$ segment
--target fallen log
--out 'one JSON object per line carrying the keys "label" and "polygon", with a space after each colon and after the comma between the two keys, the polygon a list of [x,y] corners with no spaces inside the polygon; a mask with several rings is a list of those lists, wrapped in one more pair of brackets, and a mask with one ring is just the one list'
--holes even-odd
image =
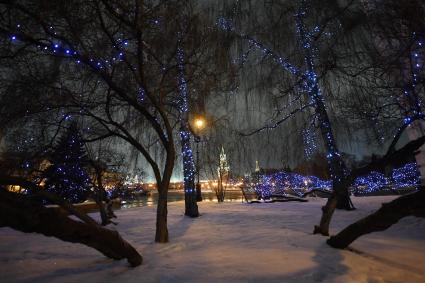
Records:
{"label": "fallen log", "polygon": [[47,236],[51,236],[68,242],[84,244],[97,250],[106,256],[115,260],[127,259],[130,265],[134,267],[142,264],[143,258],[129,243],[122,239],[118,232],[106,229],[98,225],[94,225],[71,219],[64,213],[59,212],[53,208],[48,208],[24,195],[17,194],[0,189],[0,227],[10,227],[16,230],[28,233],[39,233]]}
{"label": "fallen log", "polygon": [[388,203],[384,203],[380,209],[366,217],[350,225],[334,236],[332,236],[326,241],[331,247],[342,249],[347,247],[360,236],[374,232],[386,230],[401,219],[408,216],[425,217],[425,189],[421,188],[419,191],[406,195],[400,197]]}

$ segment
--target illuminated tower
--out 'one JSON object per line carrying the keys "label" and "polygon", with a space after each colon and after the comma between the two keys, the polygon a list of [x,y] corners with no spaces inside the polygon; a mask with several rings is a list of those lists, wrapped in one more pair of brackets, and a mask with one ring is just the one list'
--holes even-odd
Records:
{"label": "illuminated tower", "polygon": [[227,161],[227,157],[224,151],[224,150],[223,146],[220,153],[219,166],[217,169],[218,173],[218,190],[219,194],[223,196],[224,199],[224,192],[226,188],[226,186],[229,180],[229,176],[230,166],[229,166]]}
{"label": "illuminated tower", "polygon": [[219,165],[218,170],[218,174],[220,175],[228,174],[230,170],[230,166],[229,166],[227,161],[227,157],[224,151],[224,150],[223,146],[220,153]]}

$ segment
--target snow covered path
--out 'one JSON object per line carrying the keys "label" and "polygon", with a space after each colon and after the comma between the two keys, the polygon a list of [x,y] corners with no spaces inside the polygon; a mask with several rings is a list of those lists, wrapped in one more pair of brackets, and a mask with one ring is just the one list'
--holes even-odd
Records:
{"label": "snow covered path", "polygon": [[[107,259],[93,249],[34,234],[25,234],[6,228],[0,228],[0,282],[208,282],[425,282],[425,220],[411,217],[405,219],[387,231],[366,236],[355,242],[351,251],[332,249],[325,244],[325,238],[311,234],[314,225],[320,220],[320,208],[326,200],[313,198],[307,203],[244,204],[236,203],[200,203],[201,218],[191,219],[183,216],[184,202],[169,204],[169,222],[170,244],[154,244],[155,207],[144,207],[117,211],[119,225],[115,228],[141,252],[144,258],[144,265],[133,269],[129,267],[125,260],[117,262]],[[394,197],[368,197],[352,199],[358,210],[352,212],[337,211],[331,226],[334,233],[359,218],[378,208],[381,202],[390,201]]]}

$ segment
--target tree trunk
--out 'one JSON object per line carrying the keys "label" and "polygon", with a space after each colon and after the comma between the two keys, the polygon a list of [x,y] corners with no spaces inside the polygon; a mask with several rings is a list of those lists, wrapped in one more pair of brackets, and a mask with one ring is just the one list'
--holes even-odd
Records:
{"label": "tree trunk", "polygon": [[[202,196],[201,185],[202,184],[198,183],[195,185],[196,191],[196,200],[197,202],[201,202],[203,200]],[[199,168],[196,169],[199,170]]]}
{"label": "tree trunk", "polygon": [[337,203],[336,208],[338,209],[342,209],[350,211],[350,210],[354,210],[355,208],[351,201],[350,194],[348,190],[348,188],[346,188],[342,190],[337,194]]}
{"label": "tree trunk", "polygon": [[322,209],[322,217],[319,226],[314,226],[314,233],[319,233],[323,235],[329,235],[329,225],[335,208],[340,208],[351,209],[351,202],[348,191],[345,175],[346,167],[339,152],[332,128],[332,125],[325,105],[325,101],[320,89],[317,78],[317,74],[314,67],[313,43],[311,38],[308,34],[304,21],[305,13],[307,8],[306,1],[301,1],[300,7],[296,18],[296,22],[299,34],[300,43],[303,48],[307,72],[305,78],[308,94],[314,103],[316,117],[317,117],[322,138],[326,149],[328,165],[333,183],[333,194],[328,200],[326,204]]}
{"label": "tree trunk", "polygon": [[197,195],[195,187],[195,170],[192,149],[191,151],[190,136],[188,129],[187,121],[182,121],[180,131],[183,165],[184,181],[185,203],[185,215],[191,217],[198,217],[199,215],[198,207],[197,202]]}
{"label": "tree trunk", "polygon": [[[373,170],[383,170],[386,165],[392,164],[396,161],[417,151],[425,142],[425,136],[424,136],[410,142],[403,147],[392,153],[372,162],[365,166],[353,170],[349,176],[346,176],[339,186],[334,186],[334,193],[337,194],[338,203],[340,200],[341,204],[334,204],[337,206],[344,209],[354,209],[348,194],[348,186],[353,183],[356,177],[364,175]],[[329,236],[329,224],[333,213],[334,207],[333,201],[329,200],[325,207],[324,205],[322,217],[320,222],[320,226],[315,226],[314,233],[319,233],[326,236]]]}
{"label": "tree trunk", "polygon": [[333,193],[328,199],[326,205],[322,207],[322,215],[319,226],[314,226],[314,230],[313,233],[316,234],[320,234],[325,236],[329,236],[329,227],[332,216],[336,208],[337,204],[337,197],[335,193]]}
{"label": "tree trunk", "polygon": [[189,93],[185,75],[185,53],[182,45],[180,47],[180,37],[179,39],[179,45],[177,49],[177,57],[179,74],[178,77],[179,94],[180,94],[178,106],[181,117],[180,118],[180,136],[181,140],[183,167],[184,182],[185,200],[185,215],[191,217],[198,217],[199,215],[197,201],[197,196],[195,186],[195,166],[190,142],[191,134],[189,130],[189,122],[188,118],[189,104]]}
{"label": "tree trunk", "polygon": [[110,221],[108,217],[106,212],[105,205],[102,200],[98,197],[96,199],[96,204],[98,205],[101,218],[101,225],[104,226],[108,225],[110,222]]}
{"label": "tree trunk", "polygon": [[159,194],[158,199],[157,211],[156,224],[156,229],[155,242],[163,243],[167,243],[169,239],[168,235],[167,220],[167,212],[168,214],[167,205],[167,190],[168,189],[159,187],[158,190]]}
{"label": "tree trunk", "polygon": [[109,219],[106,212],[105,205],[103,202],[103,199],[106,193],[103,187],[102,176],[102,171],[96,167],[95,167],[97,179],[97,195],[95,198],[97,205],[98,205],[101,218],[101,223],[104,227],[105,226],[110,223]]}
{"label": "tree trunk", "polygon": [[332,247],[341,249],[345,248],[358,238],[363,235],[378,231],[383,231],[399,221],[402,218],[408,216],[425,217],[425,191],[422,187],[420,191],[400,197],[388,203],[383,204],[380,209],[366,217],[350,225],[341,231],[341,232],[327,240],[327,243]]}
{"label": "tree trunk", "polygon": [[224,194],[221,192],[220,192],[216,194],[217,200],[219,203],[224,202]]}
{"label": "tree trunk", "polygon": [[173,172],[175,156],[174,142],[172,138],[172,131],[171,127],[168,127],[169,130],[168,133],[169,140],[167,144],[164,144],[167,153],[166,156],[166,162],[164,168],[162,179],[158,170],[155,174],[158,188],[158,199],[157,210],[156,225],[155,242],[164,243],[168,242],[169,238],[168,230],[167,225],[167,216],[168,212],[167,207],[167,196],[170,183],[171,176]]}
{"label": "tree trunk", "polygon": [[220,169],[218,173],[218,181],[217,188],[215,191],[218,202],[224,202],[225,194],[225,188],[223,184],[223,173],[221,169]]}
{"label": "tree trunk", "polygon": [[78,243],[94,248],[106,256],[113,259],[118,260],[126,258],[131,266],[139,266],[143,261],[142,257],[129,243],[122,239],[118,232],[109,230],[102,227],[89,224],[71,219],[64,213],[59,212],[54,209],[45,207],[39,203],[32,200],[27,196],[20,195],[2,190],[0,190],[0,227],[9,227],[27,233],[39,233],[48,236],[52,236],[67,242]]}
{"label": "tree trunk", "polygon": [[[351,181],[348,179],[346,179],[341,182],[336,183],[333,187],[333,191],[331,195],[328,199],[326,205],[322,207],[322,215],[319,226],[315,226],[313,233],[316,234],[320,234],[325,236],[329,236],[329,228],[332,216],[336,208],[340,207],[341,208],[353,211],[354,207],[351,202],[348,191],[348,185]],[[339,204],[340,200],[344,203]]]}
{"label": "tree trunk", "polygon": [[199,216],[199,212],[197,203],[197,199],[196,190],[193,190],[189,192],[185,192],[185,215],[194,218]]}

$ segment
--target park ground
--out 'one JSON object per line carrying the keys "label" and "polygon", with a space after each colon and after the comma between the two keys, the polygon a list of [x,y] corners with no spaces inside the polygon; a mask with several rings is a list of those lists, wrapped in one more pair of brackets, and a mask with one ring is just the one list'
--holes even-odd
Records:
{"label": "park ground", "polygon": [[[116,212],[119,224],[112,228],[118,230],[124,238],[134,245],[144,257],[144,265],[134,268],[129,267],[126,261],[114,261],[106,258],[96,251],[81,245],[68,243],[35,234],[26,234],[6,228],[0,228],[0,282],[203,282],[404,282],[425,282],[425,273],[423,267],[425,260],[425,219],[410,217],[404,219],[386,231],[367,235],[354,242],[347,251],[334,249],[325,244],[326,237],[312,235],[313,226],[318,223],[325,199],[309,198],[309,202],[254,204],[201,202],[200,207],[201,217],[194,219],[183,217],[184,202],[176,202],[169,205],[169,224],[170,244],[154,244],[155,207],[144,207],[123,209]],[[337,211],[331,226],[331,233],[336,233],[347,225],[379,208],[382,202],[391,201],[394,197],[352,198],[358,210],[352,211]]]}

